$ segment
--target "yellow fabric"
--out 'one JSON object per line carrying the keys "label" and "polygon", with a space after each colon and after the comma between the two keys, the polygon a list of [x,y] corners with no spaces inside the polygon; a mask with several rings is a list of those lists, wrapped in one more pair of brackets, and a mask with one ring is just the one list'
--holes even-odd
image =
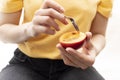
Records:
{"label": "yellow fabric", "polygon": [[110,14],[113,2],[113,0],[100,0],[102,1],[98,4],[101,6],[98,6],[98,12],[99,12],[106,17],[108,17],[112,14]]}
{"label": "yellow fabric", "polygon": [[0,0],[0,12],[9,13],[15,12],[19,10],[21,10],[22,6],[23,8],[23,4],[22,0]]}
{"label": "yellow fabric", "polygon": [[[91,23],[93,19],[94,18],[97,11],[103,15],[103,16],[108,17],[109,17],[111,11],[112,5],[112,0],[68,0],[54,0],[56,1],[60,4],[65,8],[65,15],[73,17],[76,21],[81,31],[84,32],[89,31],[90,27],[91,27]],[[34,38],[29,39],[28,41],[21,44],[19,44],[19,49],[25,53],[27,55],[31,57],[40,58],[58,59],[60,59],[61,58],[58,50],[56,47],[56,45],[59,41],[58,40],[60,36],[61,35],[65,32],[69,31],[73,31],[74,29],[71,23],[67,24],[69,25],[64,25],[58,21],[57,21],[59,25],[61,30],[55,33],[57,34],[53,35],[49,35],[43,34],[38,36]],[[0,0],[1,5],[3,2],[3,6],[1,8],[0,6],[0,11],[9,13],[17,11],[23,8],[21,7],[23,6],[25,11],[24,16],[24,23],[27,22],[31,21],[33,17],[35,11],[40,8],[40,4],[41,5],[43,0]],[[14,8],[14,10],[9,10],[9,8],[12,9]],[[12,5],[14,3],[17,5]],[[9,2],[9,4],[6,3]],[[21,4],[22,3],[24,4]]]}

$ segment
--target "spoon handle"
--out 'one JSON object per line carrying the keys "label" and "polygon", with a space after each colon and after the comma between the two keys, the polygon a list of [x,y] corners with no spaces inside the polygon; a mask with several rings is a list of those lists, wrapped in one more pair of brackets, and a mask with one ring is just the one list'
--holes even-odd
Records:
{"label": "spoon handle", "polygon": [[75,29],[75,30],[79,32],[80,31],[78,26],[73,18],[66,16],[65,17],[71,21]]}

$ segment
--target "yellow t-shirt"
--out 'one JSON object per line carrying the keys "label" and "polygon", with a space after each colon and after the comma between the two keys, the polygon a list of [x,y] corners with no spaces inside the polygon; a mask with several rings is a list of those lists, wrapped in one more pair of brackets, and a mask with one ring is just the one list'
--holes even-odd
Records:
{"label": "yellow t-shirt", "polygon": [[[76,21],[81,31],[84,32],[89,31],[90,27],[91,27],[91,23],[95,16],[97,11],[103,15],[103,16],[108,17],[109,17],[111,12],[112,6],[112,0],[68,0],[54,0],[57,2],[62,5],[65,9],[65,15],[73,17]],[[19,44],[19,49],[25,53],[27,55],[31,57],[38,58],[43,58],[56,59],[60,59],[60,55],[58,49],[57,50],[56,45],[59,41],[58,40],[61,34],[68,31],[73,31],[74,29],[71,23],[67,24],[69,25],[64,25],[58,21],[57,21],[59,25],[61,30],[55,33],[57,34],[53,35],[49,35],[43,34],[41,35],[30,39],[26,42]],[[35,11],[40,8],[41,4],[42,4],[43,0],[0,0],[0,12],[9,13],[15,12],[22,9],[24,6],[24,23],[31,21],[33,17]]]}

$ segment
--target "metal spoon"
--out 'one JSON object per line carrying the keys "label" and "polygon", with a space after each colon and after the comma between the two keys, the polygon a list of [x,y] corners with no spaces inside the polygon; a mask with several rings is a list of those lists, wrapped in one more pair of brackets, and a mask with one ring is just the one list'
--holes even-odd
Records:
{"label": "metal spoon", "polygon": [[80,31],[78,26],[74,20],[74,19],[68,16],[64,16],[71,21],[75,29],[75,30],[79,32]]}

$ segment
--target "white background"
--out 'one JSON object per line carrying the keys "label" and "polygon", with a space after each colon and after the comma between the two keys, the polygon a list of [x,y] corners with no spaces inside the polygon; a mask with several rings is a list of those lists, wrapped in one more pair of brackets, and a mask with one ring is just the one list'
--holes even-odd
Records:
{"label": "white background", "polygon": [[[114,5],[113,9],[112,16],[109,21],[107,32],[107,37],[106,35],[107,42],[106,47],[104,49],[96,59],[96,61],[94,65],[99,72],[104,76],[106,80],[120,80],[120,75],[119,77],[120,73],[120,0],[114,0]],[[0,42],[0,70],[8,64],[8,62],[13,55],[13,53],[15,49],[18,46],[14,44],[7,44]]]}

